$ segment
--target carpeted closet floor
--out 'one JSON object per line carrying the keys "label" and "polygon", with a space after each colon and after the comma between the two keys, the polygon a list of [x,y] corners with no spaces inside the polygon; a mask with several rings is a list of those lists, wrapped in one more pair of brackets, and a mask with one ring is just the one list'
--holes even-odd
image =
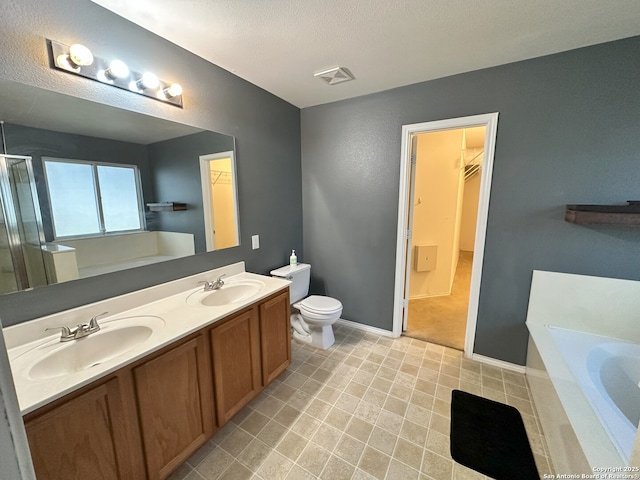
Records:
{"label": "carpeted closet floor", "polygon": [[473,253],[468,251],[461,251],[453,283],[451,295],[411,300],[409,302],[409,311],[406,335],[410,337],[419,339],[460,350],[463,350],[465,338]]}

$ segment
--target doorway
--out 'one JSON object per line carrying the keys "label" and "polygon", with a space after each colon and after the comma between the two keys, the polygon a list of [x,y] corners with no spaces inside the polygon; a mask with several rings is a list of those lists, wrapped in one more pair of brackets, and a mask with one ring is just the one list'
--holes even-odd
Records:
{"label": "doorway", "polygon": [[[490,114],[403,126],[397,251],[393,333],[396,337],[403,333],[464,351],[470,357],[473,351],[488,208],[498,114]],[[465,200],[465,186],[468,186]]]}
{"label": "doorway", "polygon": [[408,268],[410,275],[408,316],[404,335],[460,350],[464,349],[464,344],[477,214],[478,196],[486,126],[417,133],[416,161],[411,172],[415,175],[411,224],[412,228],[411,243],[412,261]]}
{"label": "doorway", "polygon": [[235,158],[234,151],[228,151],[219,153],[200,156],[201,184],[203,199],[203,206],[206,242],[207,251],[219,250],[239,245],[239,233],[237,187],[235,176]]}

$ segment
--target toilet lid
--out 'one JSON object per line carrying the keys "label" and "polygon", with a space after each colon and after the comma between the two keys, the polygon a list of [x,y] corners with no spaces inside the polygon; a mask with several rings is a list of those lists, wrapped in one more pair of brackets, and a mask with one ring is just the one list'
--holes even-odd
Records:
{"label": "toilet lid", "polygon": [[342,305],[341,302],[333,298],[325,296],[311,295],[298,304],[299,308],[303,309],[312,313],[324,314],[325,313],[332,313],[342,309]]}

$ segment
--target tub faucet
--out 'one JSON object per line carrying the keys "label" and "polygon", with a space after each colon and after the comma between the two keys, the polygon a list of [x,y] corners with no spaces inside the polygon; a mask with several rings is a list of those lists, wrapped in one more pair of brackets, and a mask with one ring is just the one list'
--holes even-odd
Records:
{"label": "tub faucet", "polygon": [[203,283],[204,285],[204,291],[210,291],[215,290],[220,288],[224,285],[224,281],[221,279],[227,274],[221,274],[214,282],[206,281],[201,281],[197,283]]}
{"label": "tub faucet", "polygon": [[103,313],[93,316],[88,323],[78,324],[76,327],[70,328],[66,326],[53,327],[45,329],[46,331],[60,329],[61,333],[60,342],[65,342],[85,337],[100,330],[100,327],[97,320],[97,317],[107,314],[109,312],[103,312]]}

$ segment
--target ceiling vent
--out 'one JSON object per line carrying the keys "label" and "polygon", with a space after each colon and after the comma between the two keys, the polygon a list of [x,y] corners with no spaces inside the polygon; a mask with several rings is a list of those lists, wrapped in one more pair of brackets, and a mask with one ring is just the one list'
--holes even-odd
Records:
{"label": "ceiling vent", "polygon": [[356,79],[349,70],[343,67],[333,67],[333,68],[319,72],[314,74],[314,76],[321,79],[330,85],[334,85],[345,82],[350,81]]}

